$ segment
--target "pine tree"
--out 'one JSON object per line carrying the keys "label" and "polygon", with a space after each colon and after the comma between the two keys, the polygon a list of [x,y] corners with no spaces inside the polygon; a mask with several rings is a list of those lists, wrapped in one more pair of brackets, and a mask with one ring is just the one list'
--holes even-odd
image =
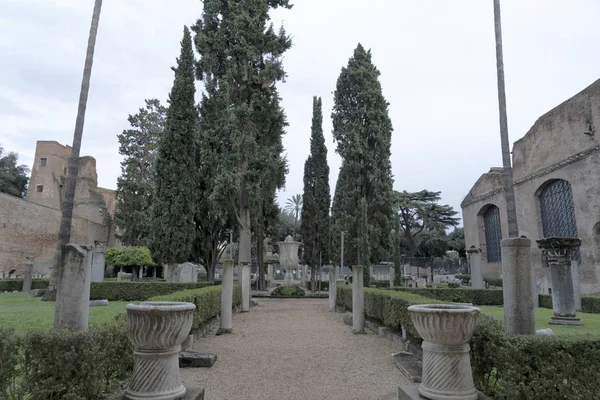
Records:
{"label": "pine tree", "polygon": [[149,241],[149,245],[154,261],[161,263],[180,263],[190,260],[195,227],[193,219],[195,210],[194,201],[196,178],[197,113],[194,100],[195,88],[194,57],[190,32],[187,27],[184,27],[184,35],[181,44],[181,54],[177,61],[174,83],[169,98],[169,107],[166,118],[164,133],[160,141],[156,166],[156,196],[153,205],[153,217]]}
{"label": "pine tree", "polygon": [[291,8],[288,0],[251,0],[240,2],[213,0],[205,0],[203,14],[194,27],[196,48],[201,57],[197,65],[197,74],[204,84],[207,98],[221,104],[218,108],[218,125],[214,127],[222,138],[223,150],[215,181],[215,187],[211,196],[222,204],[237,222],[239,233],[239,264],[251,263],[252,217],[260,208],[261,197],[265,192],[263,184],[272,185],[277,188],[282,187],[285,179],[286,162],[282,156],[283,148],[281,140],[286,124],[285,114],[280,106],[276,83],[286,78],[282,63],[282,54],[291,47],[291,41],[282,28],[277,34],[272,24],[268,25],[270,9]]}
{"label": "pine tree", "polygon": [[128,120],[132,129],[124,130],[118,137],[120,146],[118,153],[125,157],[121,163],[121,175],[117,181],[117,203],[115,213],[115,223],[119,230],[118,238],[124,245],[133,246],[146,246],[151,225],[152,215],[151,207],[155,189],[154,174],[159,140],[164,130],[167,109],[161,105],[159,99],[147,99],[145,108],[141,108],[137,114],[129,116]]}
{"label": "pine tree", "polygon": [[327,163],[327,150],[323,133],[322,124],[323,123],[321,98],[313,97],[313,110],[310,145],[310,154],[304,165],[304,185],[302,211],[301,234],[304,245],[304,260],[313,270],[312,277],[316,276],[315,268],[320,265],[321,260],[326,263],[330,261],[330,218],[329,214],[331,201],[329,182],[329,167]]}
{"label": "pine tree", "polygon": [[332,115],[334,140],[337,144],[337,151],[343,159],[337,184],[332,213],[334,224],[333,232],[336,245],[339,245],[339,234],[342,230],[346,232],[346,251],[344,265],[361,264],[368,270],[370,263],[379,262],[389,257],[391,248],[389,237],[392,225],[393,180],[391,170],[390,153],[392,126],[388,113],[388,104],[383,95],[381,86],[378,80],[380,73],[372,63],[371,52],[366,50],[359,44],[349,61],[347,67],[343,68],[337,82]]}

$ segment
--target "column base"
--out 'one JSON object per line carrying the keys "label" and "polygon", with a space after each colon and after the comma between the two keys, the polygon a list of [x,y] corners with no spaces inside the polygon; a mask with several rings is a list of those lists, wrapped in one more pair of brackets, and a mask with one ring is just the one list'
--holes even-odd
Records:
{"label": "column base", "polygon": [[576,317],[558,316],[551,316],[549,322],[549,324],[554,325],[583,325],[583,323],[579,320],[581,319]]}
{"label": "column base", "polygon": [[[398,400],[425,400],[426,398],[421,396],[419,392],[419,384],[413,384],[411,385],[402,385],[398,386]],[[480,392],[476,392],[476,396],[478,396],[473,399],[482,400],[489,400],[489,398]],[[444,397],[444,399],[462,399],[459,397]]]}
{"label": "column base", "polygon": [[233,328],[219,328],[216,333],[216,337],[217,336],[224,334],[231,334],[233,330],[231,329]]}
{"label": "column base", "polygon": [[351,333],[356,334],[366,334],[365,330],[364,329],[362,330],[357,330],[353,328],[351,331]]}

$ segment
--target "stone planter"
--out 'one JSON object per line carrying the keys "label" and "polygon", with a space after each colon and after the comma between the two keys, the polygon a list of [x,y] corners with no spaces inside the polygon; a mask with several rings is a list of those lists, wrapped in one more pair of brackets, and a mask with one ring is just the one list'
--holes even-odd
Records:
{"label": "stone planter", "polygon": [[134,348],[134,365],[132,377],[125,395],[125,399],[138,400],[144,399],[165,400],[182,398],[185,394],[186,390],[181,382],[179,367],[179,353],[181,349],[181,344],[190,332],[195,305],[191,303],[177,302],[143,302],[138,305],[130,304],[126,306],[127,314],[127,324],[129,336]]}
{"label": "stone planter", "polygon": [[426,305],[415,305],[408,308],[414,326],[423,340],[423,367],[422,382],[419,387],[419,392],[423,397],[433,400],[475,400],[479,397],[474,385],[469,355],[470,347],[468,343],[474,332],[480,309],[470,306],[450,304],[428,304]]}

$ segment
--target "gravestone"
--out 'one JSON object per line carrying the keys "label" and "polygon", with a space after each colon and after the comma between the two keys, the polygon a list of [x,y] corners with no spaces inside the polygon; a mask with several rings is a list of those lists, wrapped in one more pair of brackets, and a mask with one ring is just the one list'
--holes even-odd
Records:
{"label": "gravestone", "polygon": [[87,330],[88,326],[89,303],[91,276],[91,246],[72,244],[68,244],[62,247],[61,256],[61,263],[63,268],[59,270],[59,275],[55,310],[55,328],[61,329],[78,330]]}
{"label": "gravestone", "polygon": [[188,282],[198,282],[198,267],[190,262],[185,262],[187,263],[179,264],[173,273],[171,280],[173,282],[181,282],[179,283]]}
{"label": "gravestone", "polygon": [[104,280],[105,258],[105,247],[103,243],[96,241],[94,246],[92,250],[92,261],[91,282],[101,282]]}
{"label": "gravestone", "polygon": [[117,276],[117,282],[128,281],[132,281],[133,279],[133,274],[131,273],[119,272]]}

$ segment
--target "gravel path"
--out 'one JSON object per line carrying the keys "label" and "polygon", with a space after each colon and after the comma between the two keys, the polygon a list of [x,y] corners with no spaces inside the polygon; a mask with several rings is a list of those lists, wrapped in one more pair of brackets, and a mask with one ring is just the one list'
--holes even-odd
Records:
{"label": "gravel path", "polygon": [[393,363],[391,354],[400,350],[398,346],[389,341],[371,333],[364,335],[355,335],[350,332],[351,327],[343,323],[342,314],[328,312],[328,299],[258,299],[259,304],[248,313],[234,313],[233,318],[233,333],[228,335],[212,336],[202,339],[194,345],[197,350],[215,352],[219,358],[212,368],[181,369],[182,377],[185,387],[205,387],[207,400],[224,399],[228,400],[243,399],[252,400],[283,399],[287,400],[338,399],[397,399],[397,385],[409,382]]}

